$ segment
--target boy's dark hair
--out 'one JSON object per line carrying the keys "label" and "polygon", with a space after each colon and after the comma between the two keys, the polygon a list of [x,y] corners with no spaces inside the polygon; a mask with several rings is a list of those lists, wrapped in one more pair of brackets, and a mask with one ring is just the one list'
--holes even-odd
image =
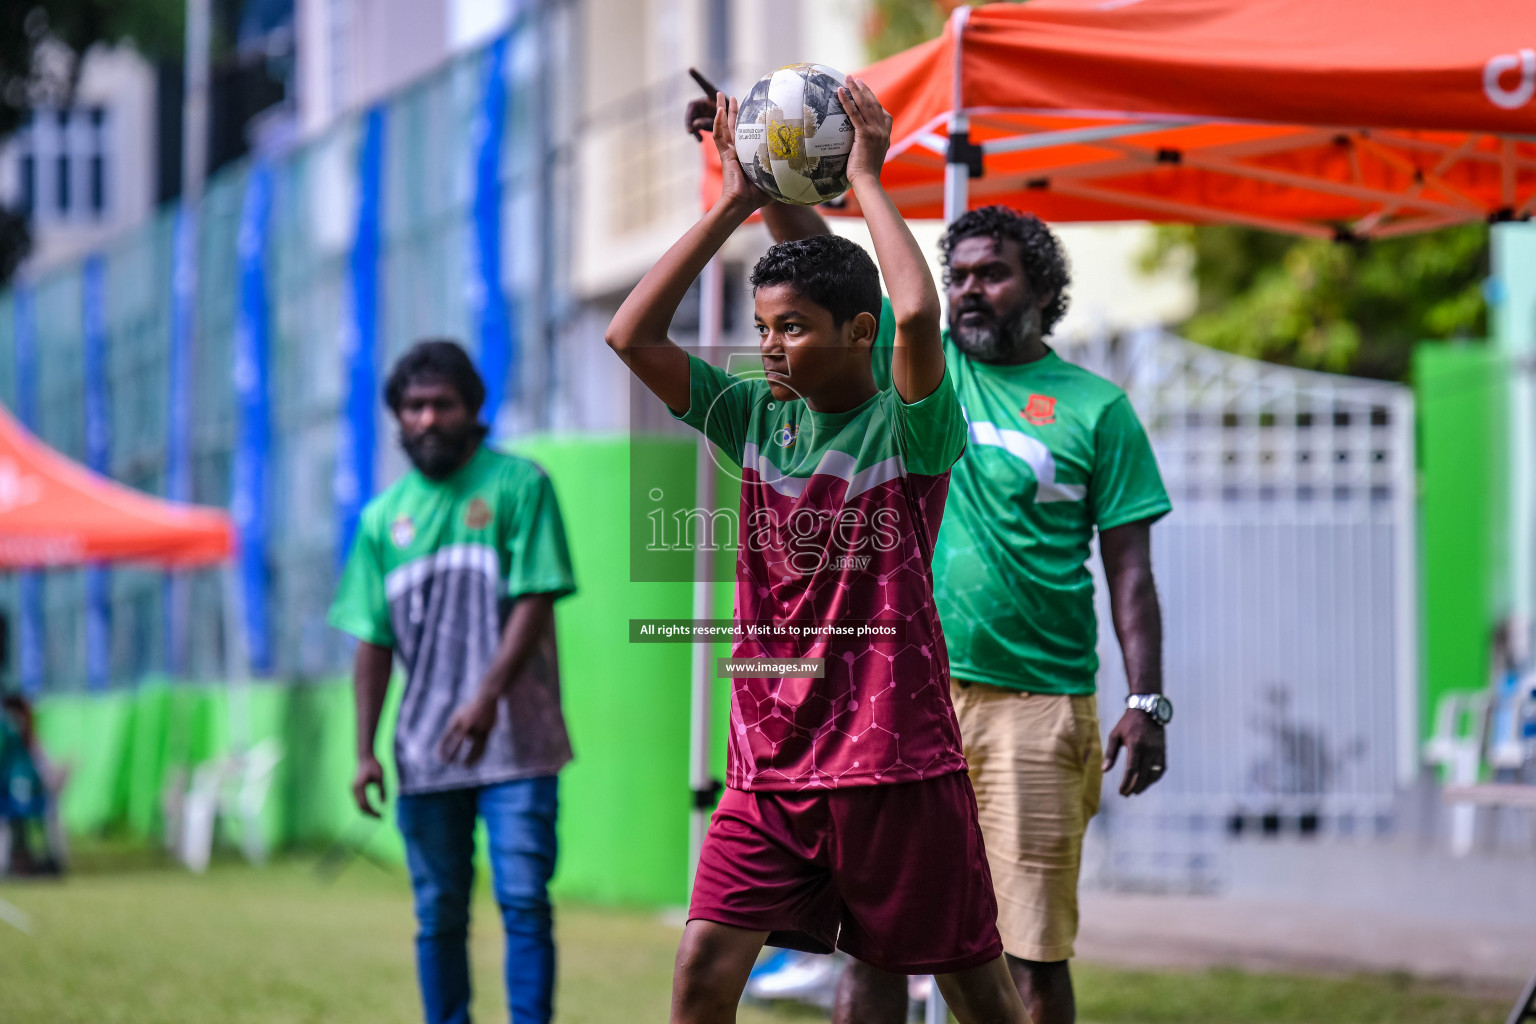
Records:
{"label": "boy's dark hair", "polygon": [[1067,288],[1070,283],[1070,271],[1060,243],[1047,226],[1032,214],[1023,214],[1001,205],[993,205],[966,212],[949,225],[940,241],[941,259],[947,286],[952,249],[963,239],[974,237],[989,237],[999,244],[1006,238],[1018,243],[1023,270],[1037,292],[1054,291],[1054,298],[1042,313],[1042,337],[1048,335],[1067,310],[1069,303]]}
{"label": "boy's dark hair", "polygon": [[860,313],[869,313],[879,320],[882,302],[879,271],[868,253],[856,243],[843,237],[828,234],[778,243],[769,248],[754,267],[750,280],[755,295],[758,288],[788,283],[800,294],[828,310],[839,327]]}
{"label": "boy's dark hair", "polygon": [[485,398],[484,384],[468,354],[456,342],[440,339],[417,341],[394,365],[385,386],[384,397],[389,408],[398,414],[407,387],[415,381],[427,379],[446,383],[458,392],[473,416],[478,414]]}

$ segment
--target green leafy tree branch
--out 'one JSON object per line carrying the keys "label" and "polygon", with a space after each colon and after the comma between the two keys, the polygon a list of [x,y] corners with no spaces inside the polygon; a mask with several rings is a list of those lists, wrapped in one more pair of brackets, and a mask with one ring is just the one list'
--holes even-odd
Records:
{"label": "green leafy tree branch", "polygon": [[1407,377],[1413,346],[1422,340],[1482,338],[1487,328],[1483,283],[1488,274],[1488,227],[1477,223],[1421,235],[1379,241],[1345,242],[1295,238],[1235,226],[1159,226],[1153,245],[1143,258],[1144,270],[1190,267],[1199,293],[1195,313],[1176,328],[1192,341],[1246,356],[1310,369],[1395,380]]}

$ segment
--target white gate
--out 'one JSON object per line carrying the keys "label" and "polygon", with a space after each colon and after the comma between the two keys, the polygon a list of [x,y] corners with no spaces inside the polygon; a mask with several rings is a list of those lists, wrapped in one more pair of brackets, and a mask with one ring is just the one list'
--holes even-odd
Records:
{"label": "white gate", "polygon": [[[1417,718],[1415,472],[1412,392],[1400,385],[1294,370],[1211,350],[1156,330],[1121,338],[1065,345],[1062,354],[1125,386],[1151,437],[1175,510],[1153,529],[1153,558],[1165,628],[1164,678],[1177,712],[1169,731],[1169,774],[1154,790],[1127,801],[1108,783],[1084,870],[1088,883],[1133,888],[1204,889],[1221,885],[1224,844],[1238,834],[1373,835],[1389,830],[1398,787],[1415,773]],[[1102,717],[1106,731],[1118,717],[1126,683],[1097,557]]]}

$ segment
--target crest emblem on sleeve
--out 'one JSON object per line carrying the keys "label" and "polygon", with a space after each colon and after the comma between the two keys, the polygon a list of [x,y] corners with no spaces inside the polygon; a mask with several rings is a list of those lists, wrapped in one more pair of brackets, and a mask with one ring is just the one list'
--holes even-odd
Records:
{"label": "crest emblem on sleeve", "polygon": [[1035,393],[1030,395],[1026,406],[1021,412],[1022,417],[1034,425],[1048,425],[1055,422],[1054,410],[1056,403],[1056,398]]}
{"label": "crest emblem on sleeve", "polygon": [[408,547],[415,540],[416,532],[413,520],[408,515],[401,515],[392,522],[390,529],[391,540],[397,548],[403,549]]}
{"label": "crest emblem on sleeve", "polygon": [[467,527],[472,530],[480,530],[487,526],[493,518],[491,508],[483,498],[475,497],[469,504],[466,510],[464,520]]}

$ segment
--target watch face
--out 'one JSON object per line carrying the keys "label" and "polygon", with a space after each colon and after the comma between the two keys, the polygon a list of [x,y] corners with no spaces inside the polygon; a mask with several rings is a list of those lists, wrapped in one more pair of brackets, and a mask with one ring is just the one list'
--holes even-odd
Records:
{"label": "watch face", "polygon": [[1173,716],[1173,709],[1171,701],[1164,696],[1158,695],[1155,708],[1153,712],[1155,718],[1162,724],[1168,724],[1171,720]]}

